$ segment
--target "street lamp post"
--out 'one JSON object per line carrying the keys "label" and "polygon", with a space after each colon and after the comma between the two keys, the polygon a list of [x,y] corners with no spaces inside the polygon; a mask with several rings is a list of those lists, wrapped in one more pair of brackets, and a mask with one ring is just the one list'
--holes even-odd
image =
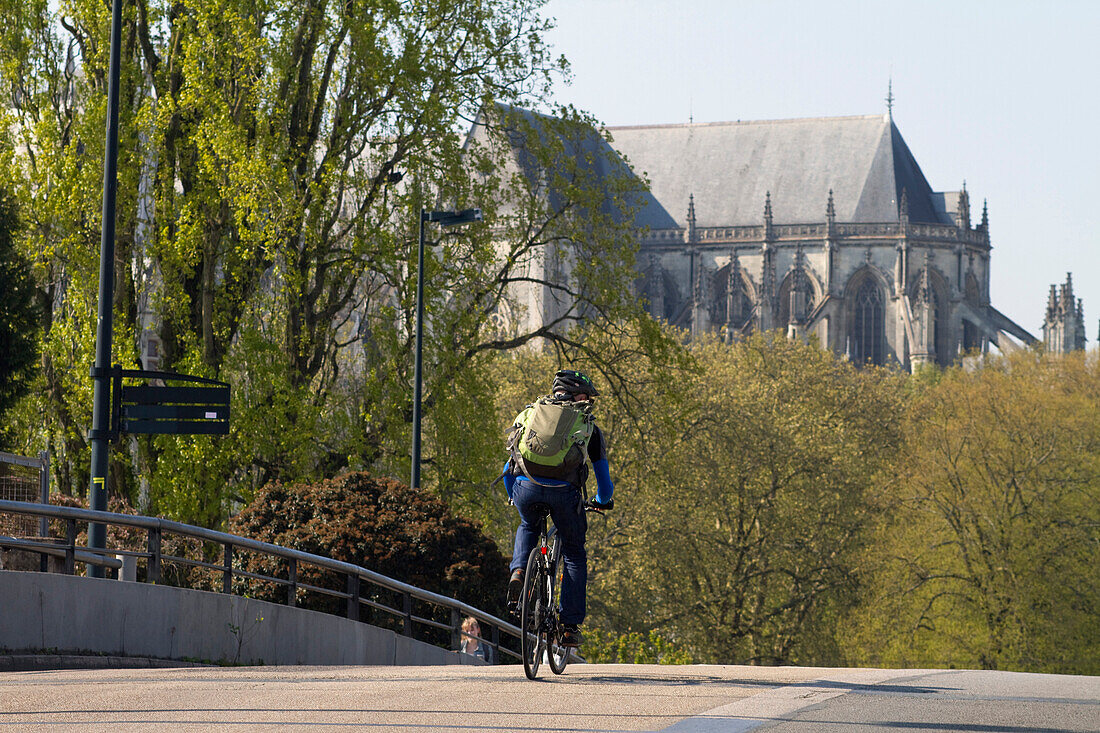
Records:
{"label": "street lamp post", "polygon": [[425,226],[426,222],[434,222],[443,227],[458,225],[482,220],[482,213],[480,209],[466,209],[461,211],[432,211],[422,210],[420,217],[416,297],[416,317],[414,375],[412,461],[410,486],[417,489],[420,485],[421,427],[422,344]]}
{"label": "street lamp post", "polygon": [[[118,134],[121,27],[121,0],[113,0],[109,64],[108,97],[108,116],[106,129],[98,311],[95,360],[92,374],[94,379],[92,428],[90,432],[91,456],[89,498],[90,507],[95,510],[105,511],[107,507],[107,480],[109,463],[110,385],[109,373],[113,336],[113,303]],[[93,551],[106,547],[106,525],[93,521],[89,524],[87,545]],[[104,577],[101,565],[89,563],[87,569],[89,577]]]}

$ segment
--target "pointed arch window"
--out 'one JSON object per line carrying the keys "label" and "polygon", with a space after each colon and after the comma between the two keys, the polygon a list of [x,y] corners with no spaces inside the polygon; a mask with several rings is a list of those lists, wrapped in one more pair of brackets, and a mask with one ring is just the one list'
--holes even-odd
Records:
{"label": "pointed arch window", "polygon": [[855,294],[854,315],[850,339],[852,360],[857,364],[866,364],[883,365],[885,361],[885,343],[884,308],[882,292],[871,278],[866,278]]}
{"label": "pointed arch window", "polygon": [[717,297],[712,297],[709,304],[711,323],[721,325],[727,324],[744,334],[751,329],[751,321],[754,306],[744,281],[738,276],[733,286],[735,291],[731,299],[729,269],[728,265],[715,272],[712,278],[712,292]]}

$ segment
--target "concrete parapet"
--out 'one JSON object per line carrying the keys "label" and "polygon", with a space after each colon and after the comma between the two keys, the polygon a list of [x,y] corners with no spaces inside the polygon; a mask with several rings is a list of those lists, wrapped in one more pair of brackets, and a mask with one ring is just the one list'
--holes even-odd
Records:
{"label": "concrete parapet", "polygon": [[231,595],[156,585],[36,572],[0,571],[0,648],[9,652],[87,653],[102,655],[227,663],[281,665],[413,665],[474,664],[481,660],[395,634],[391,631],[331,615]]}

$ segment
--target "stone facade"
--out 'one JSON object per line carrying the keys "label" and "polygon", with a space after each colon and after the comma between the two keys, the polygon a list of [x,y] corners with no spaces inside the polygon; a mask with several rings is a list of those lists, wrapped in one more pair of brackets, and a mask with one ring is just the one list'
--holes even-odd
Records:
{"label": "stone facade", "polygon": [[[609,146],[594,134],[586,155],[629,162],[634,175],[644,175],[650,183],[633,216],[639,239],[637,292],[652,315],[698,336],[709,331],[727,340],[756,331],[779,329],[792,338],[810,338],[855,362],[915,369],[923,364],[950,365],[965,353],[1014,350],[1039,341],[990,303],[991,243],[988,207],[972,222],[970,194],[964,183],[958,191],[933,191],[889,114],[884,115],[750,122],[611,127]],[[1053,290],[1043,337],[1051,351],[1084,347],[1083,312],[1068,280],[1060,297]],[[512,294],[522,313],[509,318],[529,328],[552,322],[564,306],[542,287]],[[533,274],[543,278],[569,265],[551,255],[531,264]],[[539,115],[504,107],[521,113],[529,123],[539,126]]]}
{"label": "stone facade", "polygon": [[[728,339],[754,331],[780,329],[793,338],[816,336],[821,344],[859,363],[898,364],[911,369],[926,363],[951,364],[962,352],[987,351],[991,343],[1008,350],[1036,339],[991,306],[989,296],[991,246],[987,208],[983,206],[980,222],[972,223],[970,197],[965,185],[957,192],[933,193],[888,116],[612,129],[613,145],[650,178],[655,199],[670,213],[680,197],[685,214],[668,227],[653,220],[640,236],[640,291],[653,315],[697,334],[710,330]],[[693,188],[708,191],[706,203]],[[752,191],[764,191],[752,206]]]}
{"label": "stone facade", "polygon": [[[694,201],[690,199],[687,229],[651,230],[641,238],[642,293],[653,315],[693,332],[716,331],[728,338],[753,331],[783,329],[791,337],[817,336],[820,343],[859,362],[904,364],[951,363],[962,350],[987,350],[989,343],[1004,343],[1005,317],[989,316],[989,242],[987,220],[972,228],[965,219],[960,226],[908,222],[904,214],[899,222],[864,223],[836,221],[831,197],[823,204],[821,222],[792,225],[774,225],[769,193],[761,205],[760,225],[698,227],[694,222]],[[958,193],[959,209],[967,207],[967,192]],[[1022,328],[1014,327],[1021,340],[1029,340]]]}

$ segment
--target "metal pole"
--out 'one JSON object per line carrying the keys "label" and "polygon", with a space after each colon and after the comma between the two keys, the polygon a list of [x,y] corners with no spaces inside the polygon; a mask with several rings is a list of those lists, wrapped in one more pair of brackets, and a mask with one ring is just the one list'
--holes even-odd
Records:
{"label": "metal pole", "polygon": [[[39,456],[39,471],[40,493],[40,500],[43,505],[49,505],[49,453],[46,451],[40,451]],[[39,536],[44,538],[48,536],[48,518],[44,516],[39,519]]]}
{"label": "metal pole", "polygon": [[428,213],[422,210],[420,216],[416,302],[416,322],[414,368],[413,424],[412,451],[411,488],[419,488],[420,484],[421,428],[422,341],[423,319],[423,300],[425,225]]}
{"label": "metal pole", "polygon": [[[106,511],[107,505],[107,480],[109,456],[110,382],[109,372],[112,348],[113,330],[114,251],[117,175],[119,96],[119,76],[121,29],[121,0],[113,0],[109,70],[108,103],[104,171],[98,314],[96,343],[91,440],[91,468],[90,507],[94,510]],[[103,523],[89,523],[88,546],[92,550],[106,548],[106,528]],[[103,567],[89,564],[87,573],[92,577],[104,577]]]}
{"label": "metal pole", "polygon": [[[39,453],[39,464],[40,498],[42,504],[49,505],[49,454],[46,450]],[[49,521],[46,516],[42,516],[39,521],[39,537],[43,539],[49,537]],[[40,555],[40,572],[48,572],[49,568],[48,555],[44,553]]]}

